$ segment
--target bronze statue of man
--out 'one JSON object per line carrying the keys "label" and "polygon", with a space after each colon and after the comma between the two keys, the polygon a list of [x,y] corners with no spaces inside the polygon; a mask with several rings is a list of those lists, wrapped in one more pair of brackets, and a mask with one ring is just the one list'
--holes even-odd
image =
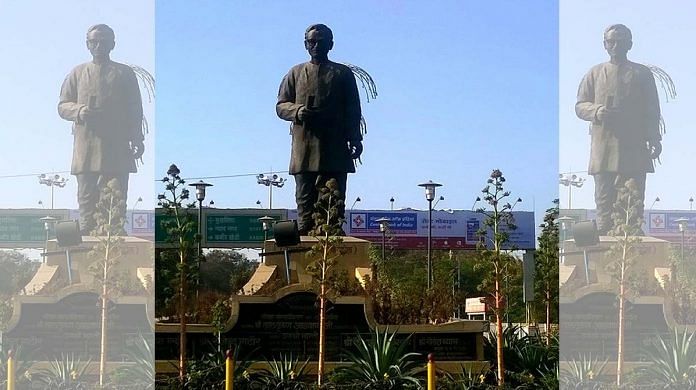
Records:
{"label": "bronze statue of man", "polygon": [[[334,178],[345,202],[347,174],[355,172],[354,159],[358,159],[362,152],[362,135],[360,130],[361,110],[356,80],[350,68],[344,65],[333,62],[328,59],[328,52],[333,48],[333,35],[331,30],[323,24],[315,24],[306,29],[304,44],[310,56],[310,61],[292,67],[281,83],[276,108],[277,115],[284,120],[292,122],[292,149],[289,173],[294,176],[296,184],[296,199],[300,234],[306,235],[314,228],[312,214],[319,195],[318,189],[324,186],[327,181]],[[345,211],[345,204],[338,209],[338,216],[342,218]]]}
{"label": "bronze statue of man", "polygon": [[660,113],[659,99],[653,74],[648,67],[629,61],[626,56],[632,45],[632,35],[630,30],[622,24],[616,24],[607,28],[604,33],[604,46],[610,57],[610,61],[595,66],[585,75],[579,87],[575,109],[578,117],[591,123],[591,152],[588,173],[594,177],[595,187],[595,198],[598,230],[601,235],[606,235],[614,226],[612,215],[617,197],[618,189],[623,188],[629,179],[634,179],[639,195],[637,217],[643,217],[646,176],[647,172],[654,172],[653,159],[658,158],[661,152]]}
{"label": "bronze statue of man", "polygon": [[135,73],[130,66],[112,61],[109,56],[115,45],[115,35],[113,30],[104,23],[88,28],[86,44],[92,56],[92,61],[77,66],[68,75],[62,85],[58,107],[60,118],[73,122],[72,129],[74,140],[71,174],[76,176],[78,187],[78,201],[83,235],[93,233],[96,226],[95,215],[96,207],[101,191],[112,178],[119,182],[125,206],[127,194],[129,174],[136,172],[136,160],[141,158],[144,151],[142,124],[143,114],[140,91]]}

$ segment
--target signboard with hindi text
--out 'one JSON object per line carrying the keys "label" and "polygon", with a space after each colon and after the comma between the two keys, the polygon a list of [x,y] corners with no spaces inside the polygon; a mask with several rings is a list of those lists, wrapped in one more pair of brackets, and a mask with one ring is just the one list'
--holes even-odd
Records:
{"label": "signboard with hindi text", "polygon": [[[203,246],[210,248],[229,248],[252,247],[261,247],[265,237],[263,226],[259,218],[266,216],[273,218],[276,221],[285,220],[287,215],[286,210],[250,209],[204,209],[203,220]],[[267,233],[268,238],[273,238],[272,223],[270,229]]]}
{"label": "signboard with hindi text", "polygon": [[[69,211],[65,209],[55,209],[51,210],[37,209],[4,209],[0,211],[0,248],[40,248],[44,247],[47,235],[44,223],[41,219],[45,217],[50,216],[59,220],[66,220],[69,216]],[[49,228],[48,238],[54,238],[53,230]]]}

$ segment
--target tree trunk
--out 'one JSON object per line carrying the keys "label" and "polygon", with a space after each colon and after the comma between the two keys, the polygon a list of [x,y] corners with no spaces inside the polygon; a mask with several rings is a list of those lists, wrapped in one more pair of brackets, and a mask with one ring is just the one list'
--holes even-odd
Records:
{"label": "tree trunk", "polygon": [[112,238],[111,231],[113,212],[113,195],[110,200],[110,206],[108,210],[107,221],[108,227],[105,246],[102,281],[101,306],[101,324],[100,347],[99,380],[100,389],[104,387],[105,377],[105,367],[107,356],[107,314],[108,288],[107,284],[109,274],[111,241]]}
{"label": "tree trunk", "polygon": [[498,377],[498,386],[502,387],[504,383],[504,370],[503,347],[503,331],[501,311],[502,311],[499,276],[496,272],[495,283],[495,309],[496,319],[497,341],[497,355]]}
{"label": "tree trunk", "polygon": [[180,296],[179,305],[180,327],[180,338],[179,343],[180,343],[179,366],[179,379],[182,389],[185,388],[186,362],[186,309],[185,304],[186,282],[186,273],[184,269],[185,265],[185,257],[183,253],[180,253],[180,261],[181,265],[180,278],[180,285],[179,292]]}
{"label": "tree trunk", "polygon": [[101,335],[100,346],[101,348],[100,353],[99,376],[99,382],[100,388],[103,388],[105,379],[105,367],[107,352],[107,300],[108,302],[107,294],[108,266],[110,245],[107,240],[105,251],[105,256],[103,268],[103,275],[101,301]]}
{"label": "tree trunk", "polygon": [[618,334],[617,357],[617,387],[621,386],[622,375],[624,359],[624,321],[625,299],[625,260],[622,260],[621,269],[621,277],[619,287]]}
{"label": "tree trunk", "polygon": [[320,285],[320,312],[319,341],[318,364],[318,386],[321,387],[323,382],[324,362],[324,358],[325,350],[324,352],[325,336],[325,300],[326,302],[325,293],[325,283],[322,281]]}

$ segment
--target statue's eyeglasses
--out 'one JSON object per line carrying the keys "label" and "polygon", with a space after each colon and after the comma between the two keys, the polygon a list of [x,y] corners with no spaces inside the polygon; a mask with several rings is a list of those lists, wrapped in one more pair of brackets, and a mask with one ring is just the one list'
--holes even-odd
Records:
{"label": "statue's eyeglasses", "polygon": [[309,46],[315,46],[320,44],[324,44],[328,41],[322,39],[318,40],[314,39],[305,39],[305,44],[307,44]]}
{"label": "statue's eyeglasses", "polygon": [[97,44],[102,45],[102,46],[110,43],[112,41],[108,39],[88,39],[86,43],[92,46],[96,46]]}

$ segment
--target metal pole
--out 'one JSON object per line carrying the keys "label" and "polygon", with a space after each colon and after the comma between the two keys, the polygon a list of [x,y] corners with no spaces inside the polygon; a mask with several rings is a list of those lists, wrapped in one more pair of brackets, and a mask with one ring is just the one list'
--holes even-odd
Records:
{"label": "metal pole", "polygon": [[284,253],[286,273],[286,279],[288,286],[291,282],[290,265],[290,257],[288,249],[284,249]]}
{"label": "metal pole", "polygon": [[197,260],[196,264],[197,264],[198,281],[196,285],[196,306],[198,303],[199,299],[200,275],[202,251],[202,238],[203,240],[202,231],[202,208],[203,206],[202,201],[204,200],[199,200],[198,226],[198,232],[199,238],[197,248],[198,253]]}
{"label": "metal pole", "polygon": [[[457,291],[458,293],[461,289],[461,261],[459,257],[457,255]],[[457,318],[461,318],[461,306],[459,302],[458,301],[457,308]]]}
{"label": "metal pole", "polygon": [[436,390],[436,370],[434,356],[432,353],[428,355],[427,372],[427,390]]}
{"label": "metal pole", "polygon": [[[46,228],[46,238],[45,242],[44,253],[47,253],[48,251],[48,245],[50,234],[50,232],[48,228]],[[42,259],[42,263],[46,263],[47,261],[48,256],[44,256]]]}
{"label": "metal pole", "polygon": [[568,207],[569,211],[572,207],[571,208],[572,196],[572,185],[570,182],[568,186],[569,190],[568,198],[569,200]]}
{"label": "metal pole", "polygon": [[[685,233],[685,229],[683,229],[681,233],[681,263],[684,264],[684,251]],[[676,283],[676,266],[675,268],[675,275],[673,275],[674,280]]]}
{"label": "metal pole", "polygon": [[431,288],[432,270],[431,246],[432,234],[432,200],[429,200],[429,210],[428,229],[427,252],[427,288],[429,289]]}
{"label": "metal pole", "polygon": [[562,240],[560,249],[561,253],[561,264],[564,265],[565,263],[565,242],[567,238],[567,234],[566,229],[562,223],[561,228],[562,236]]}
{"label": "metal pole", "polygon": [[51,190],[51,208],[53,211],[54,207],[54,187],[53,183],[50,184]]}
{"label": "metal pole", "polygon": [[269,185],[269,210],[272,209],[272,191],[273,185],[272,181]]}
{"label": "metal pole", "polygon": [[199,200],[198,224],[198,232],[199,236],[198,245],[198,267],[200,270],[200,258],[202,255],[202,206],[203,208],[202,200]]}
{"label": "metal pole", "polygon": [[234,376],[233,378],[234,370],[234,364],[233,355],[231,350],[226,350],[225,377],[225,390],[232,390],[233,386]]}
{"label": "metal pole", "polygon": [[585,272],[586,284],[588,285],[590,284],[589,269],[589,256],[587,250],[583,250],[584,262]]}
{"label": "metal pole", "polygon": [[14,351],[10,350],[8,353],[7,366],[7,390],[15,390],[15,362]]}
{"label": "metal pole", "polygon": [[386,231],[383,231],[382,234],[382,261],[384,264],[385,260],[385,253],[386,235]]}
{"label": "metal pole", "polygon": [[72,278],[71,261],[70,250],[66,248],[65,253],[66,255],[67,271],[69,285],[72,285]]}

